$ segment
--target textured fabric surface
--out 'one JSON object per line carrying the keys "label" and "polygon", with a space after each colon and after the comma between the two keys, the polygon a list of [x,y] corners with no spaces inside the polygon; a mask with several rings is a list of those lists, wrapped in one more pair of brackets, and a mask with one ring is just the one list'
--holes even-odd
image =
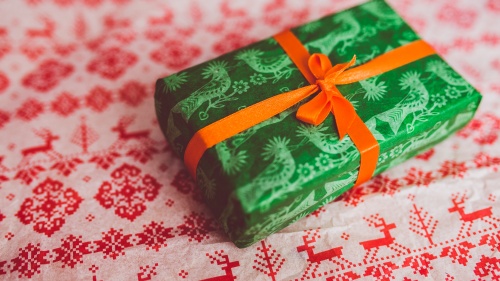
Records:
{"label": "textured fabric surface", "polygon": [[166,144],[155,117],[153,96],[155,80],[271,35],[284,29],[357,4],[363,1],[305,1],[222,1],[38,0],[0,1],[0,279],[73,280],[306,280],[498,280],[500,276],[500,183],[500,113],[500,51],[500,2],[496,0],[392,0],[388,1],[450,64],[483,94],[483,101],[473,121],[464,129],[440,145],[380,175],[285,229],[246,249],[237,249],[222,233],[180,161]]}

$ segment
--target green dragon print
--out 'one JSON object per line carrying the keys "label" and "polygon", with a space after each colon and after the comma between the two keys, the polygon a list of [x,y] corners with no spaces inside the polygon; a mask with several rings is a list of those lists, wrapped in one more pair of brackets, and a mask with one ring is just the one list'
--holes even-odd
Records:
{"label": "green dragon print", "polygon": [[239,52],[235,57],[235,59],[243,62],[250,66],[253,70],[259,73],[270,75],[271,76],[263,77],[266,80],[274,80],[271,82],[275,83],[282,78],[288,79],[294,70],[293,64],[288,55],[284,54],[270,56],[266,53],[262,51],[255,49],[249,49]]}
{"label": "green dragon print", "polygon": [[464,94],[473,94],[474,90],[467,81],[466,81],[447,64],[444,61],[435,60],[431,61],[427,64],[426,71],[429,72],[443,80],[448,84],[445,91],[447,97],[453,99],[457,98]]}
{"label": "green dragon print", "polygon": [[369,13],[378,18],[378,20],[376,23],[376,27],[381,30],[385,30],[393,28],[397,28],[403,24],[403,21],[400,16],[399,16],[383,2],[379,1],[372,1],[362,5],[362,9]]}
{"label": "green dragon print", "polygon": [[[181,131],[175,126],[173,115],[176,114],[181,114],[186,121],[190,119],[193,113],[201,107],[204,103],[209,102],[206,110],[200,112],[199,116],[202,120],[207,115],[206,111],[213,106],[213,104],[218,102],[212,99],[221,99],[223,96],[229,89],[231,85],[231,80],[228,74],[227,67],[227,63],[223,61],[216,61],[209,64],[203,71],[202,76],[205,79],[210,79],[210,81],[202,86],[197,90],[192,93],[189,97],[177,103],[172,109],[169,114],[167,122],[167,130],[166,134],[169,140],[174,141],[177,137],[181,135]],[[177,147],[174,149],[181,151],[182,147]]]}
{"label": "green dragon print", "polygon": [[278,123],[282,121],[291,114],[296,112],[297,109],[300,104],[298,104],[286,110],[273,117],[266,120],[234,136],[229,140],[223,141],[214,146],[218,157],[221,162],[223,170],[227,175],[235,175],[243,168],[246,163],[247,156],[247,151],[243,150],[238,150],[238,148],[248,140],[262,128],[271,125]]}
{"label": "green dragon print", "polygon": [[[356,19],[353,13],[349,11],[345,11],[335,16],[334,21],[336,23],[340,23],[342,26],[339,32],[334,33],[330,33],[323,37],[313,41],[306,43],[305,46],[310,50],[312,48],[319,49],[320,53],[328,55],[335,49],[336,52],[340,54],[344,54],[349,46],[350,48],[356,40],[356,38],[361,31],[361,28],[359,23]],[[341,48],[335,48],[336,46],[341,44]]]}
{"label": "green dragon print", "polygon": [[344,155],[345,152],[350,149],[354,149],[354,146],[349,136],[344,137],[340,142],[338,137],[324,132],[328,130],[325,124],[321,124],[317,126],[311,125],[303,125],[301,124],[297,130],[297,136],[305,138],[319,149],[324,152],[330,154],[337,154]]}
{"label": "green dragon print", "polygon": [[272,162],[258,175],[248,184],[237,189],[237,194],[242,200],[242,204],[247,206],[245,209],[250,210],[257,207],[256,204],[261,196],[266,192],[274,189],[278,187],[288,187],[290,183],[290,180],[294,174],[296,166],[295,165],[295,160],[288,146],[290,139],[278,137],[273,137],[263,148],[264,152],[261,154],[264,161],[272,160]]}
{"label": "green dragon print", "polygon": [[[388,124],[394,134],[397,134],[398,131],[406,117],[411,114],[416,118],[416,113],[424,111],[429,102],[429,94],[424,84],[420,79],[420,74],[416,72],[412,71],[403,74],[400,81],[401,90],[409,90],[402,100],[399,102],[392,108],[384,112],[378,114],[374,116],[367,121],[365,123],[377,140],[384,140],[385,136],[376,130],[377,124],[377,120]],[[408,133],[412,131],[411,126],[406,129]]]}

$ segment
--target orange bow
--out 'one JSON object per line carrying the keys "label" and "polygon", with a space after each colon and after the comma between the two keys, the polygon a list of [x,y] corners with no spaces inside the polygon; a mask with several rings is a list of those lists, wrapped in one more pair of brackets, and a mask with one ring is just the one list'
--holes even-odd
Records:
{"label": "orange bow", "polygon": [[316,84],[322,90],[314,98],[299,108],[296,115],[299,120],[316,126],[322,123],[331,111],[335,117],[340,139],[344,138],[355,119],[356,113],[354,108],[350,102],[340,93],[336,86],[336,78],[348,68],[355,64],[356,56],[353,57],[350,62],[333,66],[327,56],[322,54],[312,54],[308,61],[309,70],[316,78]]}

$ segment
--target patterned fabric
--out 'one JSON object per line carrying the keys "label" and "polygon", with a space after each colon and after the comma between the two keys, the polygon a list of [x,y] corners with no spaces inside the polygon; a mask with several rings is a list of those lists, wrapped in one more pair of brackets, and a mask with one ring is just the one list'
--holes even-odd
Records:
{"label": "patterned fabric", "polygon": [[0,44],[0,279],[67,280],[474,280],[498,280],[500,276],[500,193],[498,188],[500,160],[500,101],[500,64],[498,23],[500,2],[496,0],[388,1],[452,66],[483,94],[483,100],[473,121],[453,137],[418,156],[385,172],[281,231],[245,249],[237,249],[228,239],[202,201],[202,195],[164,140],[155,117],[153,93],[155,80],[248,44],[266,38],[287,27],[298,25],[361,2],[354,0],[327,0],[303,1],[262,0],[246,1],[194,1],[66,0],[1,1]]}
{"label": "patterned fabric", "polygon": [[[231,239],[239,247],[246,247],[261,240],[335,199],[354,185],[361,156],[348,136],[340,141],[332,114],[319,126],[308,125],[294,117],[300,103],[218,144],[203,154],[197,169],[197,182],[207,203]],[[380,146],[380,154],[375,175],[428,149],[468,123],[472,119],[481,98],[477,91],[437,55],[432,55],[379,75],[347,85],[339,85],[339,89],[345,98],[350,101]],[[183,156],[188,143],[196,131],[244,108],[286,91],[298,88],[309,83],[272,37],[159,80],[156,87],[155,104],[160,126],[167,139],[179,156]],[[358,65],[418,39],[418,35],[382,0],[374,0],[292,29],[310,53],[321,52],[336,64],[348,61],[354,52],[358,57]]]}

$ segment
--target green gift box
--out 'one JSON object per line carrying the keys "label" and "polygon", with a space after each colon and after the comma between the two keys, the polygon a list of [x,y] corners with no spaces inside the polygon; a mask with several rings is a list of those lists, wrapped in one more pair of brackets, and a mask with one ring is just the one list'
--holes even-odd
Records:
{"label": "green gift box", "polygon": [[[210,148],[203,154],[196,171],[196,182],[203,192],[205,200],[232,241],[239,247],[246,247],[285,227],[331,201],[352,187],[357,178],[360,154],[348,136],[339,141],[335,120],[331,115],[319,126],[308,125],[298,120],[295,114],[300,103]],[[380,152],[375,175],[428,149],[468,123],[472,119],[482,96],[438,55],[431,55],[376,76],[351,84],[337,86],[344,97],[349,100],[379,143]],[[161,129],[174,150],[182,157],[190,140],[197,131],[231,114],[273,96],[308,85],[307,81],[274,38],[269,38],[156,81],[155,108]],[[385,53],[420,39],[417,34],[382,0],[374,0],[366,3],[300,26],[291,30],[310,52],[326,54],[334,64],[349,61],[353,55],[357,55],[357,65],[362,65]]]}

